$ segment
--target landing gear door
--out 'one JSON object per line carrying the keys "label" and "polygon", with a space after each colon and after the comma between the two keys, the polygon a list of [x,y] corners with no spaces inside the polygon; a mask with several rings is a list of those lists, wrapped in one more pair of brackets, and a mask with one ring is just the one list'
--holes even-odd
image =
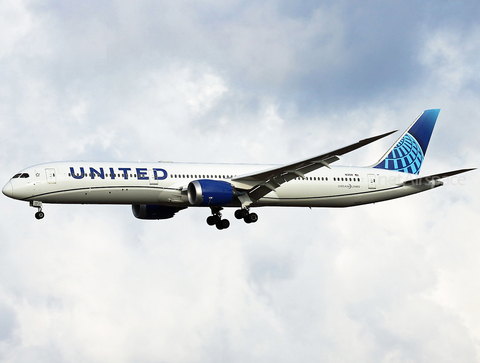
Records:
{"label": "landing gear door", "polygon": [[376,175],[374,174],[368,174],[368,188],[371,189],[376,189]]}
{"label": "landing gear door", "polygon": [[56,184],[56,173],[54,168],[47,168],[45,169],[46,173],[46,177],[48,184]]}

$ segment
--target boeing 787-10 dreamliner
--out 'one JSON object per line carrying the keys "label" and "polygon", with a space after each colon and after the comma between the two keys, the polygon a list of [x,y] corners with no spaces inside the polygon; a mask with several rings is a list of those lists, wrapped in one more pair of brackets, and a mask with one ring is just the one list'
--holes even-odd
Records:
{"label": "boeing 787-10 dreamliner", "polygon": [[226,207],[236,208],[234,216],[250,224],[258,221],[258,215],[251,210],[255,207],[270,206],[310,207],[348,207],[398,198],[432,189],[443,185],[440,179],[474,169],[463,169],[425,176],[419,174],[440,109],[425,110],[375,164],[368,167],[339,167],[332,165],[343,155],[392,134],[392,132],[365,139],[353,144],[303,160],[282,165],[180,163],[172,162],[145,163],[121,162],[52,162],[29,167],[14,175],[3,188],[3,195],[28,202],[38,210],[35,215],[37,219],[43,219],[42,203],[92,204],[131,204],[135,218],[154,220],[171,218],[178,212],[189,207],[208,207],[212,211],[206,222],[220,229],[229,228],[230,222],[222,217],[221,211]]}

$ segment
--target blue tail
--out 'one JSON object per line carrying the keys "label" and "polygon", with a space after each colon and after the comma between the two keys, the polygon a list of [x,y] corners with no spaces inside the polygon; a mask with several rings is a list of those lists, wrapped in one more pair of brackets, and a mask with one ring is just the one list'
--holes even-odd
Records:
{"label": "blue tail", "polygon": [[439,113],[441,109],[432,109],[424,111],[385,154],[373,167],[376,168],[385,169],[414,174],[418,174],[422,165],[430,139]]}

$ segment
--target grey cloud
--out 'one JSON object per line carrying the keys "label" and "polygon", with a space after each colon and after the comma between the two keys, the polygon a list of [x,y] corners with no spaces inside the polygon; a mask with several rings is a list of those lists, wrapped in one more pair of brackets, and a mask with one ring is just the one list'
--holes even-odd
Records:
{"label": "grey cloud", "polygon": [[6,305],[2,303],[0,306],[0,341],[7,342],[12,340],[14,332],[14,330],[17,326],[17,320],[15,312],[11,307]]}
{"label": "grey cloud", "polygon": [[[134,219],[128,206],[47,205],[43,222],[35,221],[31,207],[3,197],[0,212],[1,250],[0,301],[2,357],[15,361],[243,361],[441,361],[454,356],[465,362],[478,360],[478,297],[477,267],[478,173],[471,172],[465,185],[450,185],[408,198],[353,209],[260,209],[258,224],[233,223],[232,211],[225,212],[233,224],[222,234],[204,225],[208,209],[183,210],[173,220],[146,222]],[[56,1],[10,6],[8,26],[15,28],[12,38],[0,37],[0,132],[1,179],[5,181],[22,167],[53,159],[160,160],[278,163],[299,159],[393,129],[406,127],[425,107],[443,108],[427,156],[425,171],[438,172],[475,165],[478,160],[478,50],[477,5],[454,2],[354,2],[270,1],[258,5],[247,1],[217,2],[93,2]],[[388,139],[343,159],[341,164],[374,162],[394,140]]]}

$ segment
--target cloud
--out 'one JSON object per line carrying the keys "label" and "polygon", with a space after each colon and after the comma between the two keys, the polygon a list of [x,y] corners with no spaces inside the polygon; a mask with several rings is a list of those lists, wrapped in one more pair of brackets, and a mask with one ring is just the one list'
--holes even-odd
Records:
{"label": "cloud", "polygon": [[[404,199],[348,209],[259,208],[259,222],[251,226],[233,219],[231,210],[224,211],[232,226],[220,232],[205,225],[208,209],[181,210],[171,221],[136,221],[128,206],[47,205],[45,220],[35,221],[33,208],[3,197],[0,212],[0,360],[8,362],[37,361],[164,361],[173,362],[234,361],[384,361],[449,362],[453,356],[464,362],[479,361],[477,264],[478,174],[470,171],[462,183],[452,181],[441,188]],[[372,2],[360,5],[352,2],[268,1],[259,5],[248,1],[172,2],[3,2],[0,43],[0,137],[1,177],[5,182],[20,169],[36,163],[54,160],[152,160],[275,163],[297,160],[393,129],[403,130],[426,108],[442,108],[424,166],[425,174],[478,165],[478,144],[478,6],[453,2]],[[342,159],[341,164],[368,165],[376,161],[396,138],[392,136]]]}

